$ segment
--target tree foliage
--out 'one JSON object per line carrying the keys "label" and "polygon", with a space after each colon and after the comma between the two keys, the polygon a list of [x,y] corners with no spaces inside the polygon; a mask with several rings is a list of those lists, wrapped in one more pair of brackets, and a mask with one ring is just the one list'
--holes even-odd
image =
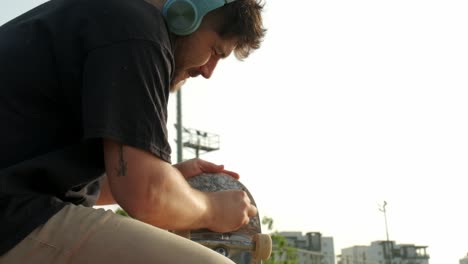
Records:
{"label": "tree foliage", "polygon": [[115,212],[115,213],[123,216],[127,216],[127,217],[129,216],[128,213],[121,208],[118,208]]}
{"label": "tree foliage", "polygon": [[262,224],[266,226],[269,231],[271,231],[270,235],[272,239],[273,247],[271,255],[269,259],[263,262],[265,264],[298,264],[297,250],[293,247],[289,246],[285,237],[281,236],[278,231],[272,231],[273,230],[273,219],[269,217],[262,217]]}

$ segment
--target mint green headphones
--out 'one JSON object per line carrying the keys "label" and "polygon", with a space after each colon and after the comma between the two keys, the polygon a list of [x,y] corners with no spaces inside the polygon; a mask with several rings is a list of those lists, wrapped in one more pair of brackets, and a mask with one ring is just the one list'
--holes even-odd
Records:
{"label": "mint green headphones", "polygon": [[162,11],[171,32],[177,35],[188,35],[192,33],[199,27],[202,20],[205,15],[209,12],[213,10],[223,6],[236,0],[168,0],[165,4]]}

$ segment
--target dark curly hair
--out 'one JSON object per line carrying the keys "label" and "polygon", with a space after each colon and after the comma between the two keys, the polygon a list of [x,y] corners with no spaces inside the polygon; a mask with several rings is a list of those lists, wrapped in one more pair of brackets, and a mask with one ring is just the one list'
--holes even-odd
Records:
{"label": "dark curly hair", "polygon": [[238,39],[237,47],[235,48],[234,53],[237,58],[241,60],[247,58],[253,50],[258,49],[264,37],[266,30],[263,26],[262,16],[261,15],[264,5],[260,0],[238,0],[228,4],[209,13],[207,16],[213,16],[217,22],[218,26],[217,30],[221,37],[226,38],[234,37]]}

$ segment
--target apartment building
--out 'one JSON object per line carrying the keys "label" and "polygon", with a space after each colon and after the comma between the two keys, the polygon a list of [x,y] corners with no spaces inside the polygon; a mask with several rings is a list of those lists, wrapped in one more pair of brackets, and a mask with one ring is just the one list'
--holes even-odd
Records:
{"label": "apartment building", "polygon": [[324,237],[318,232],[309,232],[304,235],[300,232],[280,232],[280,235],[284,237],[288,243],[289,246],[296,248],[296,251],[298,259],[298,264],[335,264],[334,242],[332,237]]}
{"label": "apartment building", "polygon": [[347,248],[341,250],[341,255],[338,256],[338,264],[429,264],[429,256],[426,250],[428,246],[419,246],[412,244],[397,244],[393,241],[373,241],[370,246],[355,246]]}
{"label": "apartment building", "polygon": [[459,264],[468,264],[468,252],[467,254],[464,258],[460,259]]}

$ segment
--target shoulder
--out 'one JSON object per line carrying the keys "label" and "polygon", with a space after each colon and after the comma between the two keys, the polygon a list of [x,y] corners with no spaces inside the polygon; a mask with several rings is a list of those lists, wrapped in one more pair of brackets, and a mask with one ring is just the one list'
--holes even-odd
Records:
{"label": "shoulder", "polygon": [[145,29],[145,27],[150,27],[154,30],[154,26],[161,23],[164,25],[164,19],[160,11],[154,6],[143,0],[76,0],[87,3],[89,11],[89,16],[93,16],[98,23],[99,21],[106,22],[110,22],[115,26],[128,25],[126,26]]}
{"label": "shoulder", "polygon": [[168,33],[165,21],[161,13],[157,8],[143,0],[82,0],[87,2],[91,2],[90,18],[93,22],[94,26],[100,27],[102,31],[112,33],[117,38],[122,38],[139,39],[158,42],[168,37]]}
{"label": "shoulder", "polygon": [[89,49],[129,40],[142,40],[156,43],[168,49],[171,48],[169,32],[161,12],[154,6],[143,0],[51,0],[62,2],[63,7],[60,16],[66,16],[71,25],[76,28],[76,33],[80,35]]}

